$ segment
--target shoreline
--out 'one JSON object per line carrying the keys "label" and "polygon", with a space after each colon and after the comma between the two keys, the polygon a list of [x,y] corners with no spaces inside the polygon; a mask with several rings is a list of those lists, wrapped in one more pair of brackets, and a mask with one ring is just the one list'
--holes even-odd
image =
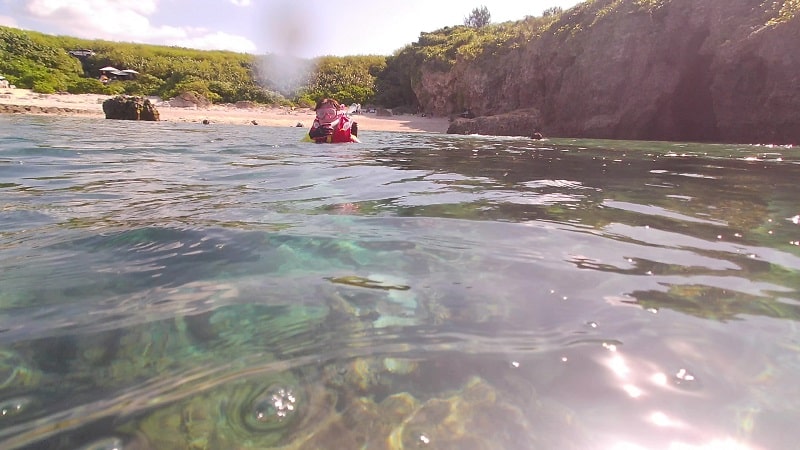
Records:
{"label": "shoreline", "polygon": [[[240,108],[233,105],[212,105],[207,108],[187,107],[172,107],[162,102],[156,105],[161,121],[184,123],[202,123],[206,120],[213,124],[231,124],[288,127],[295,127],[300,124],[307,129],[315,118],[315,112],[308,108],[272,107],[258,106],[247,108]],[[37,94],[28,89],[0,89],[0,114],[21,114],[92,117],[105,118],[102,108],[102,102],[115,96],[92,94]],[[423,117],[414,115],[380,116],[368,113],[351,116],[362,131],[392,131],[422,133],[446,133],[450,119],[443,117]]]}

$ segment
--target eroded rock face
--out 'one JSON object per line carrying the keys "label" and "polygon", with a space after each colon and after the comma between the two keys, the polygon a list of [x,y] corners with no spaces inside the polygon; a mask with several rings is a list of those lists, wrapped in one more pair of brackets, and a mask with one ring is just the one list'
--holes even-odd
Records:
{"label": "eroded rock face", "polygon": [[192,108],[206,108],[210,106],[211,102],[203,96],[191,91],[187,91],[169,100],[169,104],[171,107]]}
{"label": "eroded rock face", "polygon": [[[666,0],[662,2],[587,2],[564,13],[538,38],[501,56],[492,56],[476,61],[460,61],[448,72],[424,67],[414,91],[424,110],[443,116],[469,108],[479,117],[532,108],[540,110],[542,131],[549,136],[634,139],[776,143],[800,143],[800,91],[798,87],[800,68],[800,52],[795,50],[800,39],[800,16],[780,24],[770,24],[782,3],[771,6],[760,0]],[[493,134],[504,134],[498,127]]]}
{"label": "eroded rock face", "polygon": [[128,120],[159,121],[159,114],[155,106],[149,100],[142,97],[128,96],[118,96],[104,101],[102,105],[103,110],[107,119]]}
{"label": "eroded rock face", "polygon": [[446,133],[453,134],[474,134],[491,135],[514,136],[531,136],[541,128],[541,116],[538,110],[532,109],[528,109],[490,116],[484,116],[471,119],[462,118],[454,119],[450,124]]}

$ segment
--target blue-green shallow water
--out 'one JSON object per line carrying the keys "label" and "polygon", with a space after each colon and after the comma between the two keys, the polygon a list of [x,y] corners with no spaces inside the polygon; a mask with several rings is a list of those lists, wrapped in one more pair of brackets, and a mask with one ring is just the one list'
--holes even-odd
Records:
{"label": "blue-green shallow water", "polygon": [[779,147],[500,138],[363,132],[363,144],[328,146],[300,143],[301,129],[0,116],[0,448],[96,449],[403,448],[464,449],[794,448],[800,437],[800,214],[798,149]]}

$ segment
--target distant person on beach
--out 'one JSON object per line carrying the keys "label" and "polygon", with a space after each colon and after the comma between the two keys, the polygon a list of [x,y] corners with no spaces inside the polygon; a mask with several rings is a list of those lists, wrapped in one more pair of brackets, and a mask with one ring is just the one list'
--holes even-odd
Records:
{"label": "distant person on beach", "polygon": [[358,142],[357,137],[357,123],[351,120],[346,114],[346,108],[343,108],[337,100],[326,98],[317,102],[315,107],[316,117],[308,134],[311,140],[317,143],[329,143]]}

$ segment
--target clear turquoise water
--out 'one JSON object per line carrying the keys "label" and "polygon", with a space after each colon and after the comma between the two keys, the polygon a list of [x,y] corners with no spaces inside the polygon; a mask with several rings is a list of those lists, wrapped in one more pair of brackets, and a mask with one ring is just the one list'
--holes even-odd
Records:
{"label": "clear turquoise water", "polygon": [[96,449],[401,448],[464,449],[794,448],[800,437],[800,198],[800,153],[797,148],[555,139],[551,141],[363,131],[363,144],[328,146],[299,143],[303,129],[163,123],[145,123],[0,115],[0,448]]}

